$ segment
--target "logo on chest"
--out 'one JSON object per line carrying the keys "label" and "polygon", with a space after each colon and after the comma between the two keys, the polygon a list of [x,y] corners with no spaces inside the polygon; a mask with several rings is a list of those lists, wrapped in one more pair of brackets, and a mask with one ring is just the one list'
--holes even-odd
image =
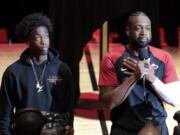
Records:
{"label": "logo on chest", "polygon": [[154,63],[152,63],[151,66],[152,67],[154,71],[158,69],[160,67]]}
{"label": "logo on chest", "polygon": [[47,79],[49,83],[52,83],[56,85],[56,84],[61,82],[63,79],[59,76],[49,76],[49,78]]}

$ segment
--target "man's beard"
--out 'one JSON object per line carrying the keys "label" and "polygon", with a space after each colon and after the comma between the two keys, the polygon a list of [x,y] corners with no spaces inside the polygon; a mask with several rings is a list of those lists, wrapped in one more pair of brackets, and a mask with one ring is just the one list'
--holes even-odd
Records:
{"label": "man's beard", "polygon": [[143,48],[147,46],[148,46],[151,41],[151,39],[147,39],[146,42],[141,42],[137,40],[139,39],[133,39],[131,38],[130,40],[132,45],[133,45],[135,49]]}

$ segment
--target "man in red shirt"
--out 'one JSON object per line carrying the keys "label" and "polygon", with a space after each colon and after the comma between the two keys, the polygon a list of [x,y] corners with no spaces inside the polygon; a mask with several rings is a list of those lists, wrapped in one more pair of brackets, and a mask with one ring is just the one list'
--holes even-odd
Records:
{"label": "man in red shirt", "polygon": [[100,91],[100,100],[105,107],[112,109],[111,114],[112,126],[111,131],[111,135],[137,135],[138,131],[144,126],[146,117],[154,117],[152,118],[159,123],[156,126],[161,132],[164,135],[168,135],[168,130],[165,122],[167,114],[163,106],[163,101],[171,105],[175,106],[180,104],[180,98],[178,97],[180,82],[177,76],[173,62],[171,57],[168,53],[163,50],[150,46],[149,44],[151,41],[151,22],[148,16],[143,12],[135,12],[130,15],[128,19],[126,30],[126,34],[129,38],[129,43],[125,46],[120,47],[113,51],[106,54],[101,62],[99,83]]}

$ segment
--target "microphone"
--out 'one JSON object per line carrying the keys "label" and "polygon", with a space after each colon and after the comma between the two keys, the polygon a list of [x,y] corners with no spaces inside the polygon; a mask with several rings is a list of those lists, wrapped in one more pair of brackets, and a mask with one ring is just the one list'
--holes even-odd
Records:
{"label": "microphone", "polygon": [[[149,53],[147,48],[143,47],[144,48],[139,48],[138,51],[139,56],[140,60],[145,60],[149,58]],[[149,68],[148,64],[146,62],[144,65],[145,68]]]}
{"label": "microphone", "polygon": [[149,58],[149,53],[147,48],[143,47],[141,48],[139,48],[138,51],[140,60],[144,60]]}
{"label": "microphone", "polygon": [[175,113],[173,117],[173,119],[177,121],[179,125],[180,123],[180,111],[179,111],[175,112]]}
{"label": "microphone", "polygon": [[[149,53],[147,48],[143,47],[144,48],[140,48],[138,49],[139,57],[140,60],[145,60],[149,58]],[[146,104],[148,103],[148,99],[146,98],[148,98],[147,94],[145,90],[145,85],[146,75],[144,75],[142,79],[143,83],[144,97]],[[145,68],[149,68],[149,66],[146,62],[144,65]]]}
{"label": "microphone", "polygon": [[174,127],[173,135],[179,135],[180,133],[180,111],[179,111],[175,112],[175,113],[173,117],[173,119],[177,121],[178,125]]}

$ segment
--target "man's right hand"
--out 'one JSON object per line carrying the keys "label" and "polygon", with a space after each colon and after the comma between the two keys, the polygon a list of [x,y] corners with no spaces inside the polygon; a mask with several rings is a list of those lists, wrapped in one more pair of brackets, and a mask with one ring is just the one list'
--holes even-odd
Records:
{"label": "man's right hand", "polygon": [[126,58],[128,59],[124,59],[123,64],[123,66],[125,66],[133,71],[134,72],[129,72],[127,71],[123,72],[127,75],[131,75],[129,76],[134,75],[137,79],[141,79],[145,76],[146,76],[146,80],[147,80],[152,83],[155,80],[156,76],[154,74],[154,70],[152,66],[150,64],[150,58],[146,60],[137,61],[131,58]]}

